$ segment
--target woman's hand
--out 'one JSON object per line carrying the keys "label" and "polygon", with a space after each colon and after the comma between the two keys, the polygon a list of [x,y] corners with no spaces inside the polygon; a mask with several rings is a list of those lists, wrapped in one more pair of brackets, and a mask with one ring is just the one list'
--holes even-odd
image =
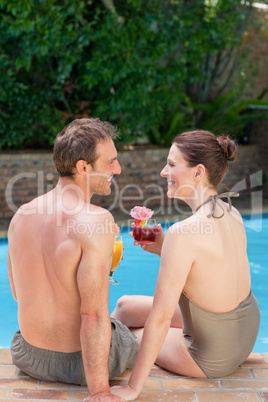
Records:
{"label": "woman's hand", "polygon": [[120,396],[125,399],[124,400],[128,401],[132,401],[136,399],[138,396],[140,394],[130,388],[130,387],[128,384],[124,386],[115,386],[111,387],[111,390],[112,394],[119,396]]}
{"label": "woman's hand", "polygon": [[91,402],[95,401],[96,402],[125,402],[125,399],[119,396],[118,394],[118,396],[109,392],[101,392],[96,394],[91,397],[89,396],[82,401],[85,402]]}
{"label": "woman's hand", "polygon": [[[159,224],[157,225],[158,233],[155,242],[147,244],[142,244],[140,245],[142,249],[148,252],[161,256],[161,252],[162,246],[165,236],[161,224]],[[136,246],[140,244],[138,242],[134,240],[134,245]],[[132,238],[133,236],[133,231],[129,233]],[[134,223],[132,223],[131,225],[133,229],[135,227]]]}

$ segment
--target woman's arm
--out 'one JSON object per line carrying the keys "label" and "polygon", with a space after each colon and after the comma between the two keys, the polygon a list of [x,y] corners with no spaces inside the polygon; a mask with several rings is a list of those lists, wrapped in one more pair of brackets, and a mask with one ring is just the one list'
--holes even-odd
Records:
{"label": "woman's arm", "polygon": [[176,233],[177,223],[168,230],[162,249],[161,262],[155,291],[153,307],[145,326],[143,337],[136,363],[128,383],[127,387],[116,387],[112,389],[112,392],[123,397],[127,400],[135,399],[141,391],[148,375],[164,342],[166,336],[180,296],[194,260],[194,254],[192,242],[189,236]]}

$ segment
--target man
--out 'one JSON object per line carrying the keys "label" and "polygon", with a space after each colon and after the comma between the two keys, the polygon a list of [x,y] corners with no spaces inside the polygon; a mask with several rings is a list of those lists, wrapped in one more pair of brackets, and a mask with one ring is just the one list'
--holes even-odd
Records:
{"label": "man", "polygon": [[111,181],[114,175],[120,174],[121,170],[113,140],[117,136],[114,127],[106,122],[102,122],[98,119],[78,119],[67,125],[55,140],[53,159],[60,176],[58,183],[53,190],[20,207],[11,222],[8,235],[9,241],[8,270],[13,295],[18,303],[18,318],[20,330],[13,337],[11,348],[14,364],[29,375],[38,379],[88,385],[91,401],[123,401],[110,393],[109,379],[122,372],[128,367],[133,367],[138,349],[138,343],[129,330],[119,322],[110,318],[108,309],[109,277],[115,231],[113,216],[106,210],[91,204],[91,198],[94,193],[106,195],[110,193]]}

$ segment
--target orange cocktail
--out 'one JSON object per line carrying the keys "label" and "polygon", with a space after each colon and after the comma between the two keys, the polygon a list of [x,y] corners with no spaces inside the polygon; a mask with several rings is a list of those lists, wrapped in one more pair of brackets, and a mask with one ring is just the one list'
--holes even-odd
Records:
{"label": "orange cocktail", "polygon": [[113,276],[114,272],[119,264],[122,258],[123,250],[123,245],[122,236],[121,234],[117,234],[115,238],[115,240],[113,248],[113,258],[112,265],[109,276],[110,276],[110,283],[119,283],[113,280]]}

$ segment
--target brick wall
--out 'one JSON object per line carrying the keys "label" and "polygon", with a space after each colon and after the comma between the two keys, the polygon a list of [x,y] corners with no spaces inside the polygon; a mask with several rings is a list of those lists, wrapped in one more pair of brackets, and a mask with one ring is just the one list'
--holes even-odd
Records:
{"label": "brick wall", "polygon": [[[166,197],[166,180],[160,177],[159,173],[166,163],[168,149],[153,148],[148,149],[119,152],[118,158],[122,167],[122,172],[120,176],[116,176],[110,195],[105,197],[94,195],[93,202],[101,206],[108,208],[115,213],[119,211],[127,217],[129,209],[136,205],[147,205],[153,208],[163,215],[169,213],[172,201]],[[25,153],[19,152],[1,152],[0,157],[0,173],[1,177],[0,188],[1,199],[0,204],[0,219],[5,221],[9,220],[20,205],[29,201],[35,197],[51,190],[58,180],[58,176],[52,161],[52,154],[44,152]],[[225,185],[230,189],[239,183],[238,189],[247,192],[250,186],[249,177],[262,168],[257,144],[249,146],[240,146],[238,160],[230,164],[230,168],[225,180]]]}

